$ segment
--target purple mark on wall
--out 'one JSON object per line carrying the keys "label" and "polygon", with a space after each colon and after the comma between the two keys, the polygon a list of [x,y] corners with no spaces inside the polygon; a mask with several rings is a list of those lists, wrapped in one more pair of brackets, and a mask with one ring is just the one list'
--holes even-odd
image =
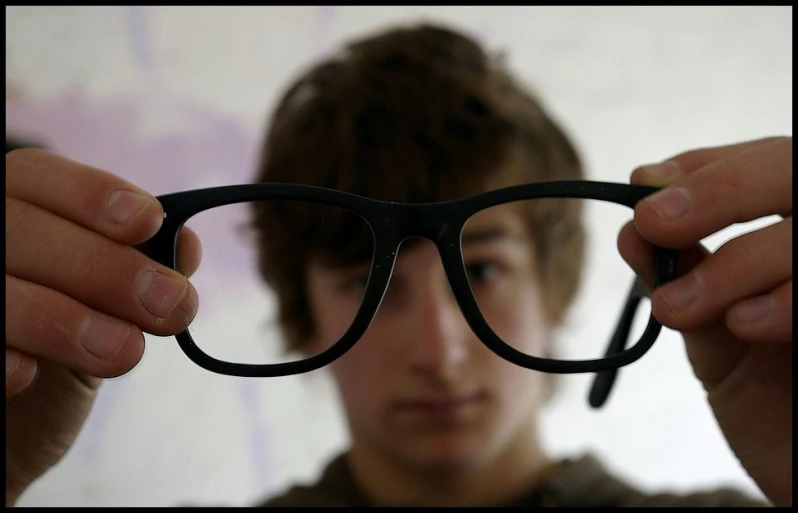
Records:
{"label": "purple mark on wall", "polygon": [[153,59],[147,20],[147,6],[127,6],[127,14],[130,37],[131,37],[131,47],[134,57],[140,68],[145,71],[150,71],[153,66]]}
{"label": "purple mark on wall", "polygon": [[[156,195],[206,186],[251,182],[260,146],[258,139],[234,118],[153,87],[154,90],[97,102],[76,89],[53,100],[27,101],[23,99],[6,99],[6,132],[10,134],[41,142],[49,149],[80,162],[107,170]],[[122,377],[110,383],[98,397],[82,438],[83,461],[92,468],[103,448],[103,435],[113,414],[118,408],[129,381]],[[228,243],[206,245],[201,269],[211,278],[206,284],[207,288],[224,281],[227,289],[253,277],[251,258]],[[246,380],[238,389],[251,431],[253,467],[259,482],[269,473],[264,426],[258,414],[259,405],[255,383]],[[151,72],[155,63],[148,21],[148,11],[146,6],[130,6],[127,11],[130,42],[134,60],[142,71]],[[336,11],[334,6],[320,6],[318,10],[318,21],[314,43],[314,56],[319,59],[325,56]],[[156,136],[146,129],[148,116],[159,115],[161,109],[167,110],[181,122],[181,130],[159,132]],[[233,210],[228,214],[213,217],[205,229],[210,233],[222,233],[229,228]]]}
{"label": "purple mark on wall", "polygon": [[6,133],[25,135],[43,142],[47,147],[72,159],[110,171],[155,194],[177,191],[192,187],[199,180],[220,185],[247,181],[251,178],[256,152],[255,139],[234,119],[178,98],[167,98],[162,101],[169,104],[191,130],[187,132],[150,137],[143,133],[142,125],[147,99],[131,97],[102,102],[89,102],[81,93],[73,92],[51,101],[37,102],[6,100]]}
{"label": "purple mark on wall", "polygon": [[[121,98],[101,103],[87,100],[82,94],[74,92],[50,101],[34,102],[6,100],[6,133],[41,142],[49,149],[78,161],[110,171],[155,194],[196,188],[198,181],[220,185],[250,181],[258,147],[255,137],[246,131],[237,120],[178,98],[160,98],[165,103],[191,127],[191,131],[148,137],[141,128],[149,96]],[[83,438],[84,462],[93,466],[103,445],[103,433],[110,417],[117,408],[128,382],[122,376],[98,396]],[[234,262],[247,259],[228,250],[204,253],[202,265],[209,275],[234,276],[243,269]]]}
{"label": "purple mark on wall", "polygon": [[274,483],[272,460],[272,454],[267,449],[264,434],[268,432],[258,415],[260,409],[260,398],[254,381],[250,379],[242,379],[239,384],[238,391],[242,402],[243,409],[249,425],[250,451],[251,463],[253,467],[253,477],[257,488],[261,487],[266,483]]}

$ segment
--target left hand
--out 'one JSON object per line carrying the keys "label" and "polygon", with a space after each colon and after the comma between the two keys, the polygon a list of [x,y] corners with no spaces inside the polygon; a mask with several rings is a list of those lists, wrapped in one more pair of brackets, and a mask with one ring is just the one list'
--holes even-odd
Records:
{"label": "left hand", "polygon": [[[632,173],[632,183],[667,187],[637,204],[634,219],[622,229],[617,243],[622,256],[651,290],[651,244],[681,249],[678,278],[652,292],[652,312],[660,323],[683,334],[690,363],[707,392],[708,401],[727,441],[744,468],[775,506],[792,506],[792,137],[777,137],[687,152],[667,160],[676,165],[644,166]],[[779,222],[734,238],[710,254],[699,241],[735,223],[745,222],[776,214],[783,218]],[[681,215],[669,219],[657,212],[675,212],[683,207]],[[655,207],[656,198],[673,201]]]}

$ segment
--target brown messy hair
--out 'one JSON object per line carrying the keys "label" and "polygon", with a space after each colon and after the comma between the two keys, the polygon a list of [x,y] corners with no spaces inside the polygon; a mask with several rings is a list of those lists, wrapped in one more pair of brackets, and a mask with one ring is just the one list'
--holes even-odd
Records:
{"label": "brown messy hair", "polygon": [[[574,146],[537,100],[508,73],[499,59],[488,55],[474,40],[447,28],[424,24],[417,26],[392,29],[351,43],[338,55],[312,67],[287,89],[275,111],[257,172],[257,181],[306,184],[327,187],[387,201],[428,202],[449,200],[503,186],[539,181],[582,179],[583,171]],[[280,211],[261,205],[255,210],[260,246],[259,269],[276,294],[279,322],[289,350],[299,349],[312,337],[314,328],[307,297],[306,269],[311,258],[330,251],[346,251],[351,235],[344,226],[322,233],[309,213]],[[584,238],[579,212],[561,200],[547,200],[538,208],[523,212],[533,243],[546,305],[546,317],[553,323],[559,323],[578,286],[582,269]]]}

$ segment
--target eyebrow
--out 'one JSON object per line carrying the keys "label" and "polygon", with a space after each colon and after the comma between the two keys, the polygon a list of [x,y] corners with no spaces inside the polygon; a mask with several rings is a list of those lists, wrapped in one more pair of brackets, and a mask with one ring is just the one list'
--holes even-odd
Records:
{"label": "eyebrow", "polygon": [[[461,243],[463,248],[470,246],[507,241],[517,244],[521,244],[525,243],[525,239],[523,235],[514,230],[511,230],[504,226],[490,226],[492,227],[478,228],[466,231],[462,234]],[[323,268],[330,270],[340,270],[352,267],[357,267],[371,264],[370,258],[356,259],[348,260],[346,259],[340,260],[334,258],[330,259],[323,259],[319,262]],[[404,248],[408,249],[420,241],[417,237],[407,241],[403,245]]]}
{"label": "eyebrow", "polygon": [[522,236],[513,230],[509,230],[505,227],[501,226],[496,227],[482,228],[469,231],[462,234],[462,246],[475,245],[505,240],[521,243],[523,240]]}

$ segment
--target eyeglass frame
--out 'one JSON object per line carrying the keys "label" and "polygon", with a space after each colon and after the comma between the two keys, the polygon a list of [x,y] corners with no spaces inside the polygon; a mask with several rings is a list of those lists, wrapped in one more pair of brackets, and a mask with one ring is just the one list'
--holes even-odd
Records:
{"label": "eyeglass frame", "polygon": [[[635,278],[604,357],[590,360],[561,360],[529,356],[513,348],[494,333],[480,312],[470,287],[462,254],[461,234],[469,219],[478,212],[502,204],[525,200],[552,198],[573,198],[603,201],[633,208],[640,200],[660,189],[656,187],[607,182],[575,180],[539,182],[505,187],[458,199],[432,203],[407,203],[383,201],[329,188],[293,183],[256,183],[222,186],[165,194],[156,197],[164,209],[163,226],[140,249],[155,261],[177,271],[178,235],[184,224],[192,217],[206,210],[232,204],[272,200],[292,200],[323,204],[349,211],[365,220],[373,235],[374,249],[371,267],[360,307],[351,325],[338,341],[319,354],[300,361],[266,364],[247,364],[222,361],[208,355],[197,346],[187,328],[174,336],[187,357],[202,368],[220,374],[244,377],[275,377],[306,373],[328,365],[351,349],[363,335],[376,315],[391,278],[398,250],[403,241],[412,237],[426,238],[436,245],[453,294],[468,325],[481,342],[499,357],[527,369],[556,374],[596,373],[589,395],[589,404],[596,409],[605,403],[620,368],[639,360],[653,345],[663,327],[651,314],[643,335],[635,344],[627,348],[632,321],[641,300],[649,295],[639,278]],[[674,279],[676,274],[677,250],[654,246],[654,288]]]}

